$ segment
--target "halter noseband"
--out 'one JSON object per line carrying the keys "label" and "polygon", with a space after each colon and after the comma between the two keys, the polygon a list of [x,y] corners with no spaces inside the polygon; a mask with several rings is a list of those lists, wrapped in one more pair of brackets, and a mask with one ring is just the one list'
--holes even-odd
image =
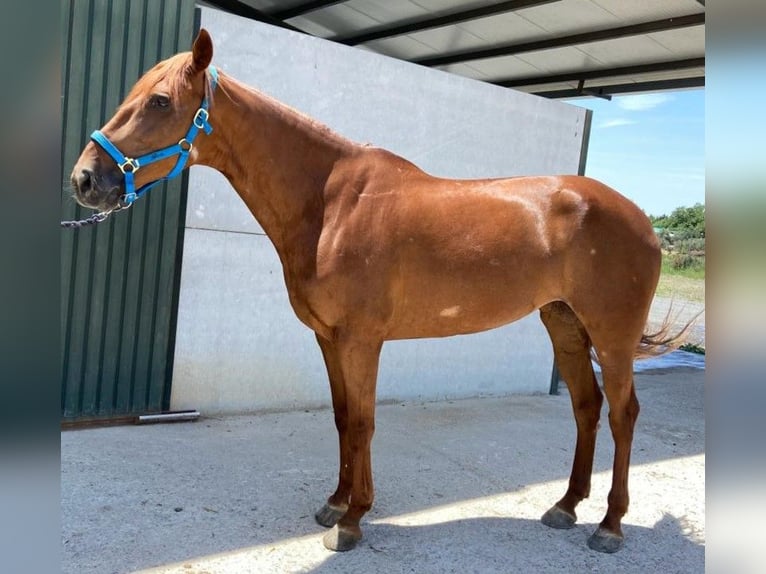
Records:
{"label": "halter noseband", "polygon": [[[99,130],[94,131],[90,136],[91,140],[103,148],[117,164],[124,177],[125,194],[120,199],[122,206],[128,207],[152,187],[159,183],[178,176],[186,165],[190,153],[193,148],[193,141],[201,129],[208,135],[214,130],[209,122],[209,102],[207,89],[199,108],[195,113],[192,124],[184,137],[176,144],[143,155],[136,158],[127,157]],[[176,155],[179,156],[175,166],[166,176],[148,183],[136,190],[134,184],[134,173],[144,166]],[[208,70],[210,77],[210,93],[215,90],[218,80],[218,74],[215,66],[209,66]]]}

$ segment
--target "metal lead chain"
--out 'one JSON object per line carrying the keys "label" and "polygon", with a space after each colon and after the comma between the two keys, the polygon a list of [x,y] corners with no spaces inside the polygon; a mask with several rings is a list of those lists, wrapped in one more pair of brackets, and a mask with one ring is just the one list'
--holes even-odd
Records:
{"label": "metal lead chain", "polygon": [[79,228],[84,226],[93,225],[101,222],[105,220],[111,212],[105,212],[103,213],[97,213],[87,218],[82,220],[68,221],[61,221],[61,227],[66,228]]}
{"label": "metal lead chain", "polygon": [[125,206],[121,205],[106,212],[99,212],[83,220],[67,221],[61,221],[60,225],[63,228],[78,228],[96,224],[106,220],[111,213],[130,207],[130,205]]}

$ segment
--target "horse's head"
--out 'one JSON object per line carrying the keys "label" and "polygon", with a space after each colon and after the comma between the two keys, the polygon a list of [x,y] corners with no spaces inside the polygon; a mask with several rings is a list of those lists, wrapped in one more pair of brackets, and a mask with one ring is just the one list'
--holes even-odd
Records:
{"label": "horse's head", "polygon": [[107,211],[129,203],[137,197],[130,193],[165,177],[182,168],[177,158],[195,160],[195,150],[187,138],[192,140],[196,132],[193,125],[208,132],[207,114],[198,113],[202,101],[206,107],[210,89],[206,72],[213,55],[212,39],[203,28],[194,42],[192,51],[179,54],[159,63],[141,77],[112,117],[85,147],[74,167],[71,178],[75,199],[81,206]]}

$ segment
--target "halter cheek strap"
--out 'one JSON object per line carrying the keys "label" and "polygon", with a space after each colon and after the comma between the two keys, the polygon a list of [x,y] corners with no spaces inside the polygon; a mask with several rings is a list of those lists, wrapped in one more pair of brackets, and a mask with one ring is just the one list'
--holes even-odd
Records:
{"label": "halter cheek strap", "polygon": [[[195,113],[192,123],[185,136],[175,144],[143,155],[136,158],[127,157],[99,130],[94,131],[90,136],[91,140],[98,144],[117,164],[124,176],[124,184],[125,192],[121,199],[122,204],[127,207],[139,198],[152,187],[162,182],[176,177],[185,168],[189,155],[193,148],[193,143],[199,131],[203,130],[208,135],[214,130],[209,122],[209,100],[207,90],[199,108]],[[178,157],[175,165],[166,176],[148,183],[136,190],[134,184],[134,175],[141,167],[177,155]],[[207,70],[210,78],[210,92],[215,91],[218,81],[218,74],[215,66],[209,66]]]}

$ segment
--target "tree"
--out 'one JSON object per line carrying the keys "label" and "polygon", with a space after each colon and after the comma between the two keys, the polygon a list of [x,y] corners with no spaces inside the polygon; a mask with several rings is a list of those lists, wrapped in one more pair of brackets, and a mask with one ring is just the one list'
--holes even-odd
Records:
{"label": "tree", "polygon": [[705,238],[705,208],[704,204],[698,203],[691,207],[677,207],[670,215],[654,216],[649,216],[654,226],[682,236],[686,238]]}

